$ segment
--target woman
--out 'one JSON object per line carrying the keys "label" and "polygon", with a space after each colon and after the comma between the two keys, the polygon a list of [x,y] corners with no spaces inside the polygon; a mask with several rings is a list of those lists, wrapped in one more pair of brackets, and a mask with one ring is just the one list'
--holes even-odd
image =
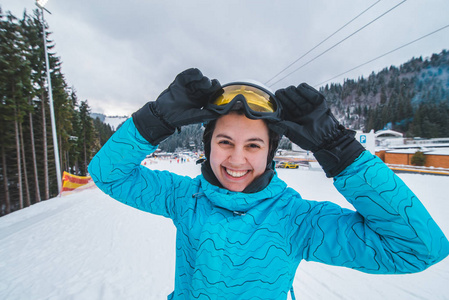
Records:
{"label": "woman", "polygon": [[[380,160],[368,152],[353,138],[353,134],[338,123],[326,106],[323,96],[306,84],[277,91],[275,96],[262,88],[245,83],[221,87],[217,80],[211,81],[195,68],[180,73],[171,85],[153,102],[148,103],[134,114],[112,137],[90,163],[89,170],[98,187],[117,200],[141,210],[171,218],[177,228],[176,272],[175,289],[168,299],[285,299],[292,285],[296,270],[301,260],[314,261],[357,269],[363,272],[385,274],[418,272],[443,259],[449,252],[449,243],[421,203],[405,184]],[[283,134],[304,149],[312,151],[328,177],[333,177],[335,186],[357,211],[344,209],[333,203],[306,200],[277,177],[272,167],[272,162],[279,138],[278,133]],[[195,178],[184,177],[165,171],[154,171],[140,165],[145,156],[154,151],[159,143],[181,126],[195,123],[208,123],[204,133],[205,161],[202,167],[202,174]]]}

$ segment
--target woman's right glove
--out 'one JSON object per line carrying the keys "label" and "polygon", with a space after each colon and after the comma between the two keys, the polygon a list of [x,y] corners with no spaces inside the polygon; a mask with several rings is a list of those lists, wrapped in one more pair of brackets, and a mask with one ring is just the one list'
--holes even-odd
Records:
{"label": "woman's right glove", "polygon": [[179,74],[166,90],[162,92],[156,101],[146,103],[142,108],[135,112],[132,116],[135,125],[141,135],[149,142],[155,146],[172,134],[178,128],[185,125],[200,123],[218,118],[218,114],[202,108],[208,103],[211,96],[222,88],[218,80],[210,80],[202,74],[200,70],[193,68],[185,71]]}
{"label": "woman's right glove", "polygon": [[278,133],[283,134],[303,149],[312,151],[315,157],[322,167],[328,177],[333,177],[337,175],[353,162],[365,149],[361,144],[354,139],[355,132],[345,129],[335,118],[326,104],[324,96],[306,83],[302,83],[297,87],[291,86],[285,89],[281,89],[275,92],[276,97],[281,103],[283,110],[282,121],[269,124],[270,128]]}

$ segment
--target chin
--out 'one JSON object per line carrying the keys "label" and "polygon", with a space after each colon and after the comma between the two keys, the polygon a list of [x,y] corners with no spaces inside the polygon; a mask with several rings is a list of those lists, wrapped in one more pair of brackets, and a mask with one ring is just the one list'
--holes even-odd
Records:
{"label": "chin", "polygon": [[246,188],[244,187],[240,187],[236,188],[232,187],[226,187],[226,189],[227,189],[234,192],[241,192]]}
{"label": "chin", "polygon": [[226,183],[220,183],[224,186],[223,187],[231,191],[238,192],[242,192],[248,185],[249,184],[244,184]]}

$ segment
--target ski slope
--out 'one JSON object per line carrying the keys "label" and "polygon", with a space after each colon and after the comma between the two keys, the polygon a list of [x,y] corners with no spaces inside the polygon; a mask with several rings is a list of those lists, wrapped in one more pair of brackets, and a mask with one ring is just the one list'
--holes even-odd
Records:
{"label": "ski slope", "polygon": [[[95,187],[81,192],[48,200],[0,218],[0,299],[26,300],[55,299],[121,299],[164,299],[173,291],[175,256],[175,228],[170,220],[133,209],[110,198]],[[449,299],[449,257],[438,264],[421,273],[408,275],[370,275],[349,269],[304,262],[299,267],[294,283],[296,297],[301,300],[316,299],[374,300],[421,299]],[[449,237],[449,200],[447,195],[449,177],[425,175],[401,174],[400,176],[414,191],[446,234]],[[303,198],[318,200],[331,200],[345,207],[351,207],[334,188],[331,179],[326,178],[323,172],[315,170],[280,170],[278,175],[302,194]],[[181,164],[162,161],[152,165],[148,160],[146,166],[156,169],[166,169],[183,175],[194,176],[200,173],[200,167],[193,162]]]}

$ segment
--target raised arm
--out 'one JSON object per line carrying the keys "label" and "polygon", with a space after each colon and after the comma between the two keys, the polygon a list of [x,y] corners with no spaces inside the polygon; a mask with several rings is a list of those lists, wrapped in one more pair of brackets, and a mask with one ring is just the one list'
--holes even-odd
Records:
{"label": "raised arm", "polygon": [[128,119],[93,158],[89,165],[89,172],[97,186],[104,192],[120,202],[144,211],[172,218],[174,217],[174,203],[172,195],[175,192],[169,187],[174,186],[173,182],[177,181],[177,177],[167,172],[153,171],[141,165],[143,159],[157,148],[146,141],[140,134],[135,127],[132,119]]}
{"label": "raised arm", "polygon": [[[361,249],[366,244],[366,250],[372,257],[374,273],[407,273],[421,271],[445,258],[449,253],[449,242],[421,202],[399,177],[394,174],[380,159],[366,151],[364,154],[335,178],[334,185],[356,209],[358,214],[362,215],[362,222],[352,224],[350,230],[354,233],[353,240],[355,245],[362,243]],[[348,247],[353,243],[348,240]],[[379,269],[376,271],[376,263]]]}
{"label": "raised arm", "polygon": [[124,203],[142,210],[174,218],[176,193],[180,193],[188,187],[190,181],[185,178],[168,172],[153,171],[141,165],[142,160],[156,149],[158,144],[173,133],[177,127],[213,119],[216,114],[202,109],[211,95],[221,88],[219,82],[215,80],[211,81],[197,69],[189,69],[179,74],[171,85],[153,102],[148,102],[129,119],[111,138],[96,155],[92,160],[89,166],[89,171],[97,186],[112,197]]}
{"label": "raised arm", "polygon": [[421,271],[445,258],[449,252],[449,243],[441,230],[418,199],[408,187],[378,158],[366,151],[340,174],[334,178],[334,185],[351,204],[355,207],[356,211],[343,208],[332,202],[317,202],[303,201],[298,209],[295,224],[297,228],[295,239],[300,246],[299,251],[300,257],[306,260],[319,262],[356,269],[367,273],[384,274],[412,273]]}
{"label": "raised arm", "polygon": [[291,87],[277,91],[276,95],[283,106],[283,120],[270,126],[283,133],[295,143],[304,149],[312,151],[328,177],[334,177],[334,185],[350,203],[356,208],[356,212],[342,208],[332,202],[303,202],[297,212],[298,216],[296,220],[298,244],[302,245],[300,256],[307,260],[317,261],[333,265],[344,266],[371,273],[407,273],[420,271],[441,260],[449,254],[449,242],[422,204],[408,187],[379,159],[368,152],[354,139],[354,133],[346,129],[335,119],[320,93],[306,84],[302,84],[297,87]]}

